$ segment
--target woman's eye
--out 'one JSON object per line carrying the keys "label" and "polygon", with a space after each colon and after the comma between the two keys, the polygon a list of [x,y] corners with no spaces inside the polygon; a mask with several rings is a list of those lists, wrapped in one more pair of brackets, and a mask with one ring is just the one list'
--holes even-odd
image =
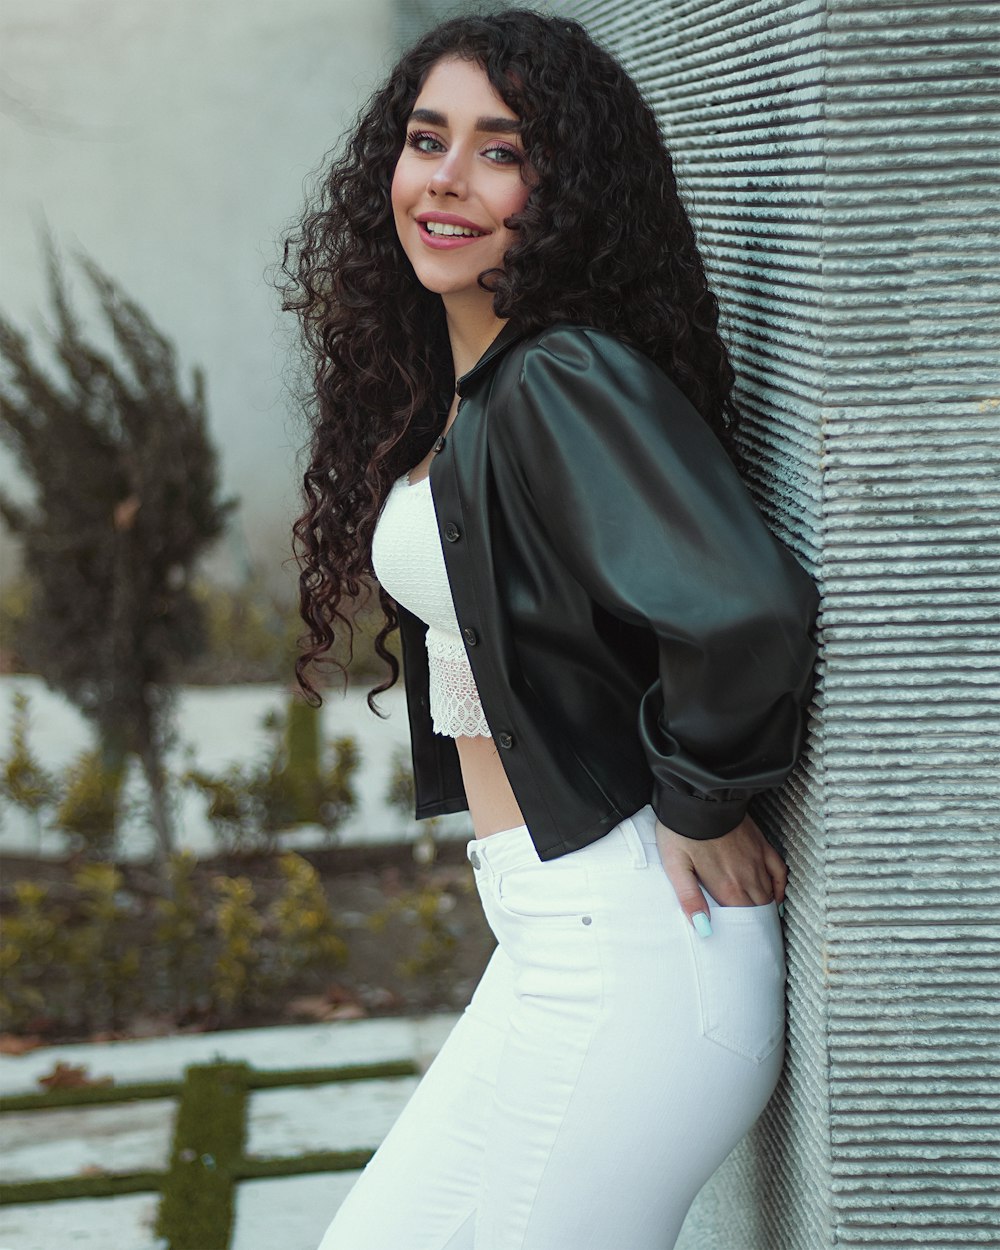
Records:
{"label": "woman's eye", "polygon": [[436,137],[426,132],[412,132],[407,135],[407,145],[419,151],[429,151],[434,149],[423,145],[428,144],[442,146]]}
{"label": "woman's eye", "polygon": [[[495,163],[502,164],[520,164],[522,159],[520,153],[515,149],[505,145],[499,145],[485,150],[485,154]],[[495,160],[494,157],[500,158]]]}

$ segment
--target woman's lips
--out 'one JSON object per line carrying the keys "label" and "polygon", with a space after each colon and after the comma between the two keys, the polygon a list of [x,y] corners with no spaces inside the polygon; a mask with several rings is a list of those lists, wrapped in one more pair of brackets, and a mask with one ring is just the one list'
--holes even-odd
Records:
{"label": "woman's lips", "polygon": [[418,232],[423,242],[429,247],[436,250],[449,250],[478,242],[482,239],[489,237],[486,233],[477,236],[457,235],[432,235],[422,223],[417,223]]}

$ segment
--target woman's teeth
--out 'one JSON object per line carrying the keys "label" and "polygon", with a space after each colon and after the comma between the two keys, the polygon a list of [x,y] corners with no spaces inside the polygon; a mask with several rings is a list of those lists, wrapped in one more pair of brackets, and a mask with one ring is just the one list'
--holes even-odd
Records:
{"label": "woman's teeth", "polygon": [[423,224],[425,229],[431,234],[440,235],[461,235],[473,237],[479,237],[485,234],[485,232],[438,222],[426,221]]}

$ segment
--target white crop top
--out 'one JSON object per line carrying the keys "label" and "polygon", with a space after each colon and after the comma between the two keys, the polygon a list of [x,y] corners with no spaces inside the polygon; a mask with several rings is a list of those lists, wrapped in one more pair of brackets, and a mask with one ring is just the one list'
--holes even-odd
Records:
{"label": "white crop top", "polygon": [[426,645],[428,655],[430,710],[434,731],[445,736],[491,736],[459,629],[441,545],[429,475],[412,484],[405,474],[393,484],[377,521],[372,543],[372,562],[377,579],[387,594],[427,624]]}

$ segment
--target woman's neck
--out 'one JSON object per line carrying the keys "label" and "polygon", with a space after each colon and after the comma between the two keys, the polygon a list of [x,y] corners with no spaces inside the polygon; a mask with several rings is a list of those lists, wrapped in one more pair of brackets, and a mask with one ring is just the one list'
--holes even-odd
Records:
{"label": "woman's neck", "polygon": [[478,307],[456,309],[446,298],[445,305],[448,332],[452,351],[456,380],[474,366],[502,329],[506,321],[494,315],[491,301]]}

